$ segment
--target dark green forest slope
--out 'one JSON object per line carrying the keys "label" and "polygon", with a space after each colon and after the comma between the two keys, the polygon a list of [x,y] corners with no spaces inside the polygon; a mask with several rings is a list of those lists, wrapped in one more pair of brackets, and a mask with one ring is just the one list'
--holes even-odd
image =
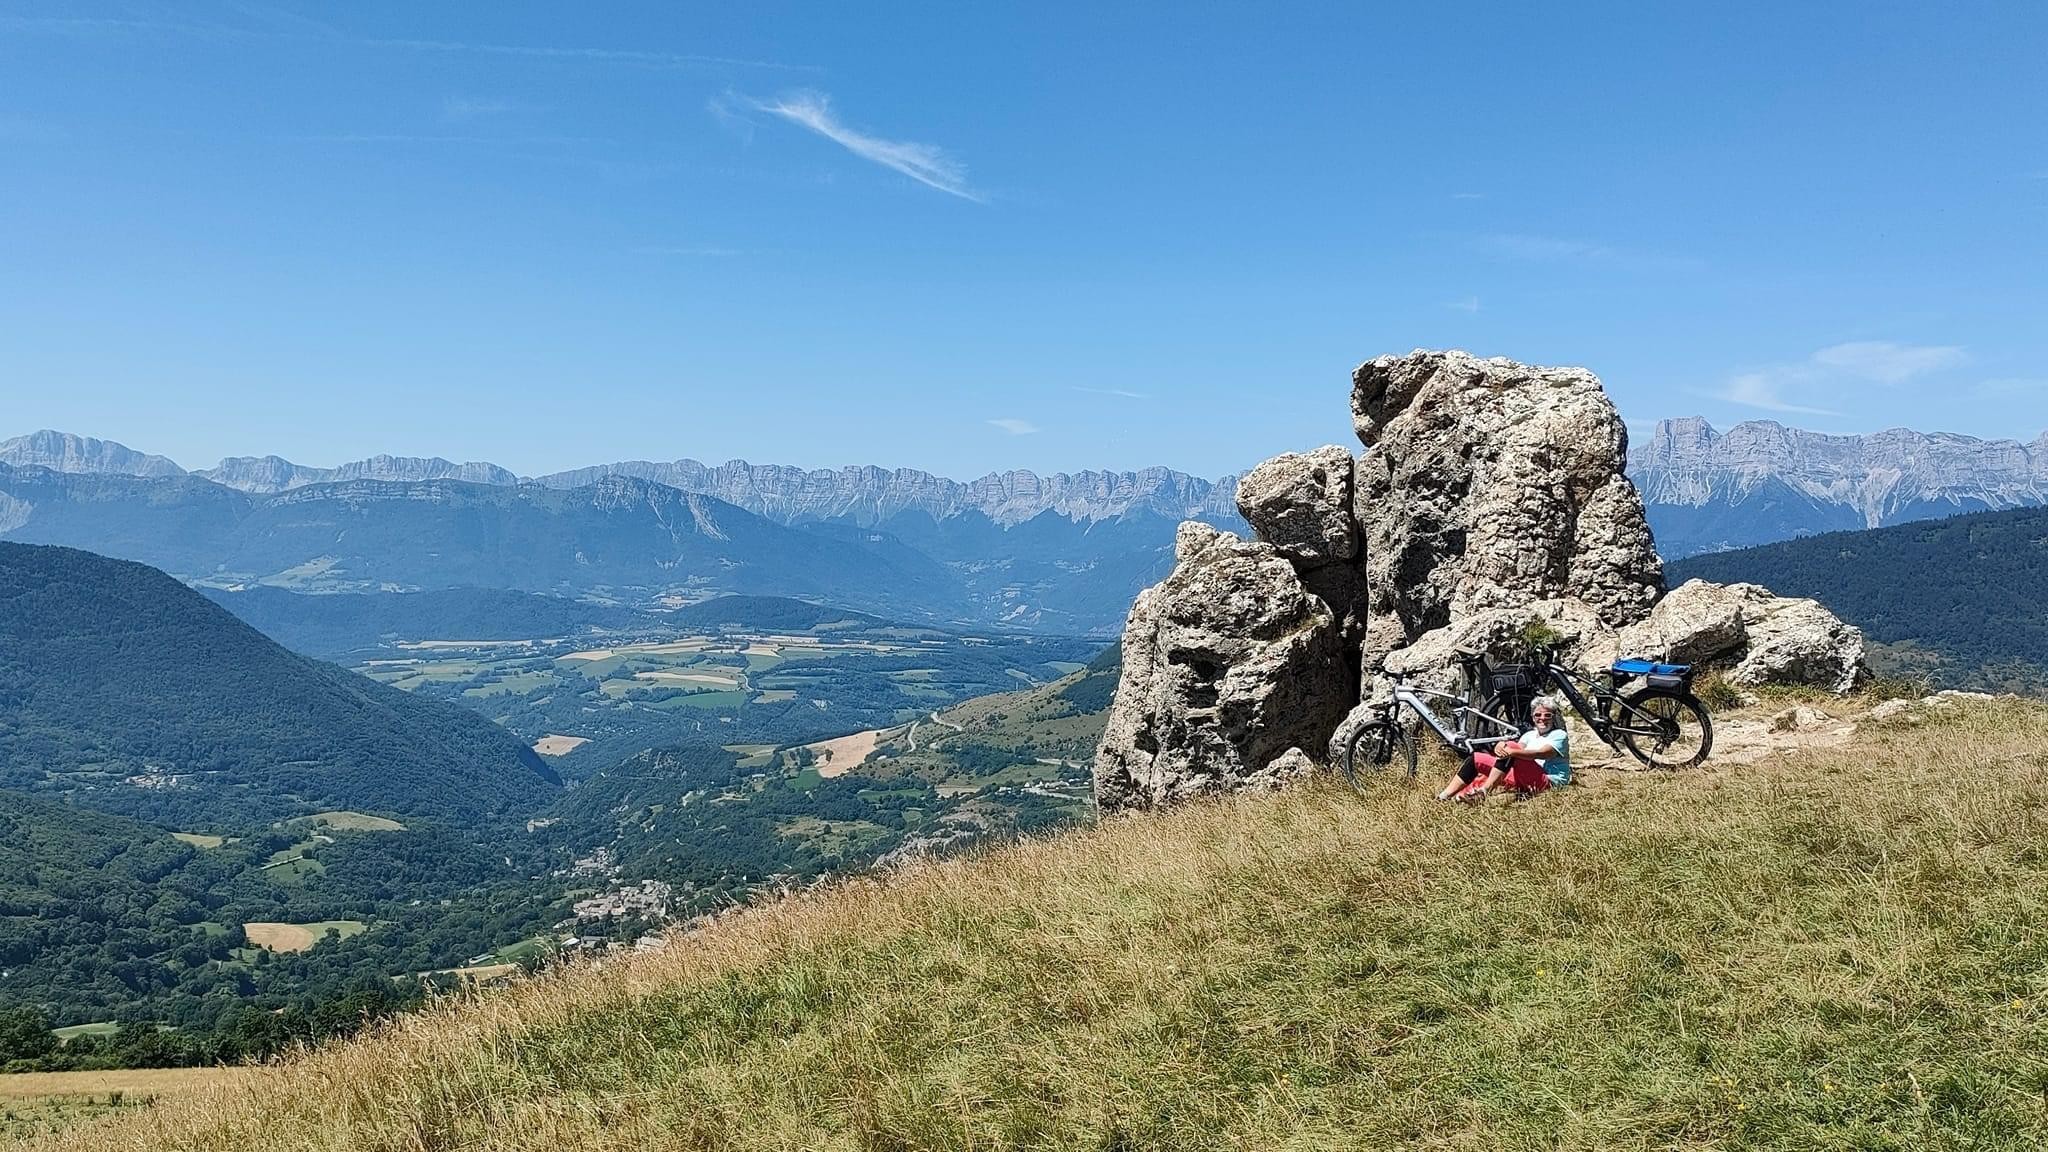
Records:
{"label": "dark green forest slope", "polygon": [[2048,509],[2033,508],[1966,515],[1862,531],[1829,533],[1757,547],[1685,558],[1666,567],[1672,585],[1689,578],[1761,584],[1782,595],[1811,597],[1865,631],[1879,672],[1925,676],[1946,687],[2048,694],[2048,518]]}
{"label": "dark green forest slope", "polygon": [[155,569],[69,549],[0,543],[0,787],[62,795],[85,806],[193,831],[338,807],[466,821],[527,810],[546,802],[557,786],[550,768],[496,725],[456,706],[386,688],[347,671],[290,653],[203,597]]}

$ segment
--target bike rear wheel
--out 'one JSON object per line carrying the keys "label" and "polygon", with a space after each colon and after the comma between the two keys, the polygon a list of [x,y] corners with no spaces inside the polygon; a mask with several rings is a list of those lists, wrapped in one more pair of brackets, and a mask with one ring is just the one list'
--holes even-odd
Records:
{"label": "bike rear wheel", "polygon": [[1398,771],[1411,780],[1417,773],[1417,753],[1412,739],[1407,731],[1392,720],[1375,720],[1362,725],[1349,738],[1340,766],[1347,781],[1354,790],[1364,792],[1372,780]]}
{"label": "bike rear wheel", "polygon": [[1613,728],[1631,755],[1650,767],[1667,770],[1691,767],[1703,762],[1712,750],[1712,723],[1705,707],[1690,693],[1668,689],[1650,689],[1618,700]]}

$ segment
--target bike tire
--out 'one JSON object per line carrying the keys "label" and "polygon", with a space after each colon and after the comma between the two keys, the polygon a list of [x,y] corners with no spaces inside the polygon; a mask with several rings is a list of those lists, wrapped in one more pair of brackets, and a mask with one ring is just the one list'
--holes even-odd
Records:
{"label": "bike tire", "polygon": [[[1619,698],[1616,703],[1623,706],[1616,723],[1621,741],[1631,755],[1649,767],[1666,770],[1694,767],[1704,761],[1711,752],[1713,740],[1711,719],[1704,705],[1690,692],[1659,688],[1646,690]],[[1643,712],[1653,717],[1665,731],[1656,737],[1628,729],[1640,723]]]}
{"label": "bike tire", "polygon": [[1417,771],[1417,753],[1413,740],[1406,730],[1392,720],[1375,720],[1362,725],[1350,735],[1340,765],[1343,775],[1354,790],[1364,792],[1372,780],[1386,775],[1389,769],[1397,769],[1413,780]]}

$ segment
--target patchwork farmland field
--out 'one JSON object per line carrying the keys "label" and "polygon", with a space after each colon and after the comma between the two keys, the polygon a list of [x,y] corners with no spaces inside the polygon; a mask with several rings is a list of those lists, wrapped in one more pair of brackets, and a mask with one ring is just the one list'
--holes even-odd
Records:
{"label": "patchwork farmland field", "polygon": [[[1077,668],[1100,648],[1100,642],[1035,636],[967,636],[936,629],[836,620],[807,630],[723,624],[715,629],[610,636],[477,642],[398,642],[358,655],[352,666],[366,676],[408,691],[449,699],[498,721],[575,777],[651,748],[681,743],[744,744],[780,748],[869,739],[855,734],[893,730],[969,698],[1051,682]],[[858,761],[849,743],[840,743],[821,770],[835,776]]]}

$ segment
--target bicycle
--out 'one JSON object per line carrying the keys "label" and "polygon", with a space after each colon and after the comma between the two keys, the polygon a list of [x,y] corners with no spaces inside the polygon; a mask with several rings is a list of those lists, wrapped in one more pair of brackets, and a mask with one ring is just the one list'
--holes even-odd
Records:
{"label": "bicycle", "polygon": [[[1363,791],[1369,778],[1398,765],[1411,780],[1418,771],[1416,743],[1398,717],[1403,706],[1414,712],[1418,720],[1452,751],[1464,757],[1516,736],[1515,728],[1473,706],[1468,695],[1418,687],[1402,677],[1393,678],[1391,697],[1349,736],[1339,765],[1353,789]],[[1457,725],[1452,727],[1439,720],[1432,702],[1447,706]],[[1491,734],[1473,730],[1482,723],[1500,730]]]}
{"label": "bicycle", "polygon": [[[1616,660],[1601,683],[1580,676],[1544,651],[1536,664],[1492,667],[1480,651],[1457,649],[1466,694],[1418,688],[1397,676],[1391,697],[1349,736],[1340,766],[1353,787],[1362,791],[1368,779],[1398,765],[1411,780],[1417,772],[1416,743],[1398,717],[1404,705],[1449,748],[1462,756],[1516,737],[1529,724],[1528,704],[1542,683],[1554,687],[1606,745],[1626,750],[1649,767],[1670,770],[1697,765],[1711,752],[1712,728],[1708,711],[1690,690],[1692,667],[1639,660]],[[1447,702],[1458,722],[1455,731],[1439,721],[1427,701]],[[1480,691],[1491,693],[1482,707],[1473,707],[1470,696]],[[1625,685],[1640,677],[1644,686],[1626,693]]]}
{"label": "bicycle", "polygon": [[[1483,653],[1460,648],[1457,654],[1469,680],[1490,686],[1491,694],[1477,711],[1502,728],[1528,725],[1528,701],[1543,687],[1560,695],[1608,747],[1624,750],[1650,768],[1669,770],[1697,766],[1711,753],[1713,735],[1710,714],[1691,689],[1693,666],[1638,659],[1617,660],[1598,679],[1574,671],[1549,650],[1537,650],[1533,664],[1497,667],[1489,665]],[[1640,678],[1641,684],[1632,690],[1627,686]]]}

